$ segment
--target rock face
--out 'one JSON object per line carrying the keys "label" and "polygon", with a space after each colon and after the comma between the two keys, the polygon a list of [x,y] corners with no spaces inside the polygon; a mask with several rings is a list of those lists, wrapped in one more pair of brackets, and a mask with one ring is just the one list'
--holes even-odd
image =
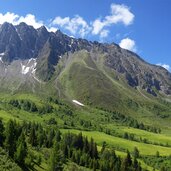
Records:
{"label": "rock face", "polygon": [[154,87],[157,91],[161,91],[167,94],[171,94],[171,75],[167,70],[162,67],[154,65],[149,64],[141,59],[141,58],[134,53],[120,48],[120,47],[115,46],[111,46],[106,59],[106,65],[107,65],[115,70],[119,73],[124,74],[128,84],[133,87],[135,87],[139,86],[143,89],[144,89],[149,93],[155,96],[157,95],[153,89]]}
{"label": "rock face", "polygon": [[[167,95],[171,95],[171,75],[168,71],[161,67],[149,64],[143,60],[138,56],[134,53],[123,49],[115,44],[103,44],[101,43],[88,41],[84,39],[76,39],[68,36],[64,34],[59,30],[55,33],[46,31],[48,30],[43,26],[38,29],[35,29],[31,26],[26,25],[25,23],[21,23],[17,26],[7,23],[5,23],[0,26],[0,79],[6,81],[6,84],[11,79],[15,77],[15,73],[22,76],[16,76],[18,80],[22,80],[29,76],[30,78],[35,79],[39,82],[43,81],[45,83],[49,82],[56,75],[54,75],[59,62],[63,56],[73,56],[71,55],[82,50],[86,50],[86,52],[90,53],[95,63],[93,66],[88,66],[95,69],[98,64],[98,58],[100,58],[97,54],[105,56],[104,60],[102,65],[110,70],[115,72],[115,77],[123,77],[125,82],[131,87],[137,87],[146,90],[146,92],[154,96],[157,96],[157,92],[161,92]],[[72,57],[70,60],[73,61]]]}

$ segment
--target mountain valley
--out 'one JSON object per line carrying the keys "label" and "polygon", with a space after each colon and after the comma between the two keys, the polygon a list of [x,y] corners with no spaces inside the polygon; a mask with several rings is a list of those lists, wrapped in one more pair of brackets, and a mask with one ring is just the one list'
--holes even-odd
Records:
{"label": "mountain valley", "polygon": [[[24,23],[18,25],[14,25],[7,23],[3,23],[0,27],[0,116],[4,125],[4,136],[8,137],[8,127],[10,124],[17,127],[20,132],[17,138],[19,144],[19,139],[24,139],[21,132],[26,132],[25,140],[28,147],[29,154],[26,159],[24,166],[14,154],[11,156],[6,154],[8,150],[7,142],[7,138],[4,141],[4,145],[0,150],[0,156],[5,160],[10,160],[18,170],[50,170],[49,166],[52,166],[51,153],[54,149],[58,149],[59,155],[55,158],[66,158],[56,161],[63,164],[60,169],[67,170],[107,170],[108,166],[104,164],[107,160],[107,155],[114,157],[110,153],[108,149],[115,150],[117,168],[112,165],[113,170],[128,170],[128,169],[137,171],[144,170],[171,170],[170,158],[171,152],[171,73],[162,67],[150,64],[145,61],[135,53],[122,48],[118,45],[114,43],[109,44],[89,41],[84,39],[70,37],[58,30],[55,32],[50,32],[43,26],[37,29]],[[88,152],[78,143],[93,143],[94,154],[87,146]],[[30,139],[33,129],[37,141],[35,144]],[[132,163],[128,166],[123,163],[131,156]],[[86,155],[90,155],[89,163],[84,161]],[[58,135],[59,144],[53,143]],[[40,136],[46,137],[41,144]],[[5,166],[1,163],[1,168],[5,170]],[[70,147],[69,140],[73,143]],[[80,161],[77,156],[81,156]],[[138,155],[134,154],[138,151]]]}

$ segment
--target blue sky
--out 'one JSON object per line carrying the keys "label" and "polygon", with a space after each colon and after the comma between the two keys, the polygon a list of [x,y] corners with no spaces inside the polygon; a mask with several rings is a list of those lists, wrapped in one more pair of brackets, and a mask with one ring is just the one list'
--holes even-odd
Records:
{"label": "blue sky", "polygon": [[94,0],[7,0],[0,0],[0,24],[6,21],[15,24],[23,21],[37,28],[44,24],[51,31],[58,29],[71,36],[85,38],[89,40],[96,40],[109,43],[114,42],[118,44],[122,47],[134,51],[147,61],[153,64],[159,64],[170,70],[171,62],[171,24],[170,20],[171,16],[171,0]]}

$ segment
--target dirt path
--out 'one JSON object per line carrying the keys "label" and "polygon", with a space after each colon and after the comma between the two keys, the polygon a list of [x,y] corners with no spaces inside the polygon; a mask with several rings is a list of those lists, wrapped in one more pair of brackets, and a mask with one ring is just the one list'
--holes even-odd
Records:
{"label": "dirt path", "polygon": [[147,99],[150,100],[151,100],[151,99],[147,97],[147,96],[142,93],[139,87],[137,87],[138,92],[142,95],[140,96],[142,96]]}

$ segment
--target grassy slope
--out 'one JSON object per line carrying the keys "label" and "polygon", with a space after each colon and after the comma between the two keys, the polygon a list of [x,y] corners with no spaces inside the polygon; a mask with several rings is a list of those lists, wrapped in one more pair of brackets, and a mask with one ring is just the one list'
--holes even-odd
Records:
{"label": "grassy slope", "polygon": [[[105,134],[104,133],[96,132],[92,132],[82,131],[83,135],[88,137],[90,139],[92,136],[98,145],[98,150],[102,149],[101,148],[102,142],[105,141],[107,142],[109,148],[116,147],[116,143],[119,147],[123,147],[123,144],[123,143],[119,144],[125,140],[122,139],[118,139],[117,137],[113,137]],[[146,169],[150,171],[154,170],[153,169],[152,167],[147,165],[143,160],[139,159],[140,163],[141,161],[141,166]],[[62,133],[65,133],[70,132],[78,134],[81,131],[77,130],[69,129],[70,130],[62,129]],[[122,151],[116,150],[115,149],[116,154],[122,158],[126,156],[126,153]],[[125,147],[127,148],[129,145],[129,150],[131,145],[133,149],[134,148],[133,144],[131,144],[128,143],[131,141],[125,141],[124,143],[124,147]],[[153,147],[151,146],[147,147],[145,147],[146,151],[144,154],[148,154],[147,153],[150,149],[151,148]],[[126,147],[125,144],[129,144],[127,147]],[[155,148],[157,149],[157,145]],[[157,168],[156,171],[158,171]],[[143,144],[142,145],[143,147]]]}
{"label": "grassy slope", "polygon": [[[95,131],[81,131],[83,134],[89,138],[93,137],[97,143],[100,147],[105,140],[108,145],[110,146],[108,147],[123,148],[123,150],[129,149],[132,153],[135,146],[136,147],[137,147],[142,155],[155,155],[158,150],[160,154],[160,155],[167,156],[171,154],[171,148],[159,146],[158,145],[146,144],[138,142],[136,142],[128,140],[121,138],[116,137],[99,132]],[[67,132],[78,133],[80,132],[80,130],[68,129],[70,130],[65,129],[61,129],[62,132],[65,133]]]}
{"label": "grassy slope", "polygon": [[171,145],[171,137],[167,135],[161,134],[157,134],[150,132],[149,132],[142,130],[137,129],[129,127],[121,126],[117,126],[113,124],[110,124],[105,126],[114,130],[121,135],[124,135],[125,132],[134,134],[135,138],[139,139],[141,137],[142,139],[146,139],[145,138],[149,140],[151,142],[160,144],[160,143]]}
{"label": "grassy slope", "polygon": [[[60,82],[61,83],[66,96],[70,99],[74,99],[76,98],[81,101],[85,101],[83,102],[91,104],[92,103],[96,105],[103,106],[107,104],[111,104],[108,106],[114,106],[112,107],[119,105],[118,101],[111,101],[111,98],[115,99],[119,98],[120,94],[117,93],[116,89],[110,81],[105,77],[103,73],[99,72],[100,71],[96,68],[92,68],[93,62],[94,61],[88,61],[92,64],[87,65],[87,64],[84,60],[84,59],[89,58],[88,54],[84,53],[78,54],[76,54],[76,55],[70,64],[67,65],[67,66],[62,73],[59,78]],[[96,90],[94,89],[96,86]]]}
{"label": "grassy slope", "polygon": [[130,87],[124,82],[123,75],[119,75],[117,79],[115,71],[108,68],[104,66],[104,60],[105,56],[101,54],[97,54],[98,58],[94,59],[87,51],[81,51],[76,53],[71,57],[69,57],[60,61],[60,68],[63,64],[63,69],[61,73],[58,77],[59,87],[64,94],[67,100],[71,102],[73,98],[85,104],[90,104],[90,105],[103,107],[111,110],[115,110],[135,118],[149,125],[153,124],[155,126],[160,127],[166,130],[170,129],[171,113],[171,109],[169,104],[165,104],[165,102],[160,100],[160,95],[158,99],[150,95],[144,91],[139,89],[135,89]]}
{"label": "grassy slope", "polygon": [[[75,114],[74,115],[75,121],[74,121],[77,126],[77,121],[80,117],[83,120],[87,120],[87,121],[91,120],[93,124],[94,123],[102,124],[112,130],[114,130],[120,134],[122,134],[125,132],[133,133],[136,137],[140,137],[149,139],[151,141],[164,144],[168,143],[170,146],[171,142],[171,137],[167,135],[161,134],[156,134],[145,131],[132,128],[129,128],[125,126],[118,125],[118,123],[107,124],[105,120],[107,113],[98,109],[94,109],[91,107],[85,106],[87,107],[81,108],[76,106],[74,109]],[[124,156],[126,154],[122,151],[128,149],[129,149],[131,152],[136,145],[140,151],[140,154],[145,155],[155,155],[157,150],[158,152],[159,150],[160,155],[167,156],[171,154],[171,148],[167,147],[164,147],[156,145],[146,144],[132,141],[116,137],[111,136],[101,132],[95,131],[90,132],[86,131],[82,131],[84,135],[90,137],[88,138],[93,137],[100,147],[102,143],[104,141],[106,141],[110,149],[112,147],[113,147],[117,148],[117,152],[120,156]],[[9,106],[4,106],[4,104],[0,102],[0,117],[1,117],[6,121],[12,118],[13,118],[19,121],[25,120],[38,122],[43,124],[46,125],[47,121],[52,117],[56,118],[57,121],[59,126],[63,126],[63,120],[60,119],[55,113],[40,115],[36,113],[31,113],[21,110],[14,108],[9,108]],[[0,101],[4,101],[12,99],[29,99],[36,103],[36,105],[41,106],[45,103],[44,100],[39,97],[34,95],[22,94],[18,94],[11,96],[5,95],[1,95]],[[148,170],[153,170],[142,161],[141,162],[144,168],[148,166]],[[76,133],[80,132],[80,130],[70,129],[69,131],[70,131]],[[47,167],[46,162],[42,162],[42,167],[46,168]],[[60,107],[59,106],[52,103],[53,106],[58,109]],[[62,133],[68,132],[68,130],[66,129],[62,129]]]}

